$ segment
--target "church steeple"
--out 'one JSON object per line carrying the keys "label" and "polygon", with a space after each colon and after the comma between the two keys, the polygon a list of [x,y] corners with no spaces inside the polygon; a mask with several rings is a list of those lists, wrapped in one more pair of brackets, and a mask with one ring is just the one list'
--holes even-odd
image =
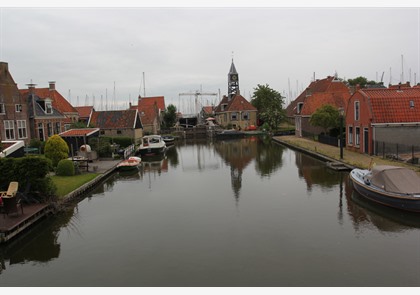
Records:
{"label": "church steeple", "polygon": [[239,77],[237,72],[232,57],[232,61],[230,69],[228,75],[228,100],[231,100],[234,95],[239,94]]}

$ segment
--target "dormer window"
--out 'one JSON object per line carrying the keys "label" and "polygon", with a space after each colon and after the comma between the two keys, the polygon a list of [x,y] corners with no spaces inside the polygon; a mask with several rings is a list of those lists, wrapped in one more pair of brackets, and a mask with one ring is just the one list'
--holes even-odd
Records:
{"label": "dormer window", "polygon": [[303,106],[303,103],[298,103],[297,106],[297,114],[300,114],[302,110]]}
{"label": "dormer window", "polygon": [[414,101],[412,100],[410,100],[410,108],[414,108]]}
{"label": "dormer window", "polygon": [[52,105],[51,101],[45,101],[45,113],[48,114],[52,114],[53,112]]}
{"label": "dormer window", "polygon": [[224,111],[225,111],[226,108],[228,104],[222,104],[221,106],[221,110]]}

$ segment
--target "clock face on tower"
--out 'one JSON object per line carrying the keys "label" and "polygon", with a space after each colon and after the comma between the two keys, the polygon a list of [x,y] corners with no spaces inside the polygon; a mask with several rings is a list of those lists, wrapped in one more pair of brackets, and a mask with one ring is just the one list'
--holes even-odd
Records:
{"label": "clock face on tower", "polygon": [[237,81],[238,80],[238,76],[236,74],[232,74],[234,75],[231,75],[231,80],[233,81]]}

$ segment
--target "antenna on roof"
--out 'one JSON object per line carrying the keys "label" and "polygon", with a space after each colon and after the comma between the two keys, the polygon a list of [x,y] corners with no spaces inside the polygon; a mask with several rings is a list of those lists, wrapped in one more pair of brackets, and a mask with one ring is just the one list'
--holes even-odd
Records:
{"label": "antenna on roof", "polygon": [[68,94],[70,105],[71,103],[71,91],[70,88],[68,92],[70,94]]}

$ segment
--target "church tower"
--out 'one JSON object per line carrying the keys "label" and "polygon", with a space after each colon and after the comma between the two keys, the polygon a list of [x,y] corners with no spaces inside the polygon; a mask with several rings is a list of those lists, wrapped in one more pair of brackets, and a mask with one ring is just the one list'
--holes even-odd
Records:
{"label": "church tower", "polygon": [[228,98],[229,102],[236,94],[239,94],[239,77],[237,72],[232,57],[232,61],[229,73],[228,74]]}

